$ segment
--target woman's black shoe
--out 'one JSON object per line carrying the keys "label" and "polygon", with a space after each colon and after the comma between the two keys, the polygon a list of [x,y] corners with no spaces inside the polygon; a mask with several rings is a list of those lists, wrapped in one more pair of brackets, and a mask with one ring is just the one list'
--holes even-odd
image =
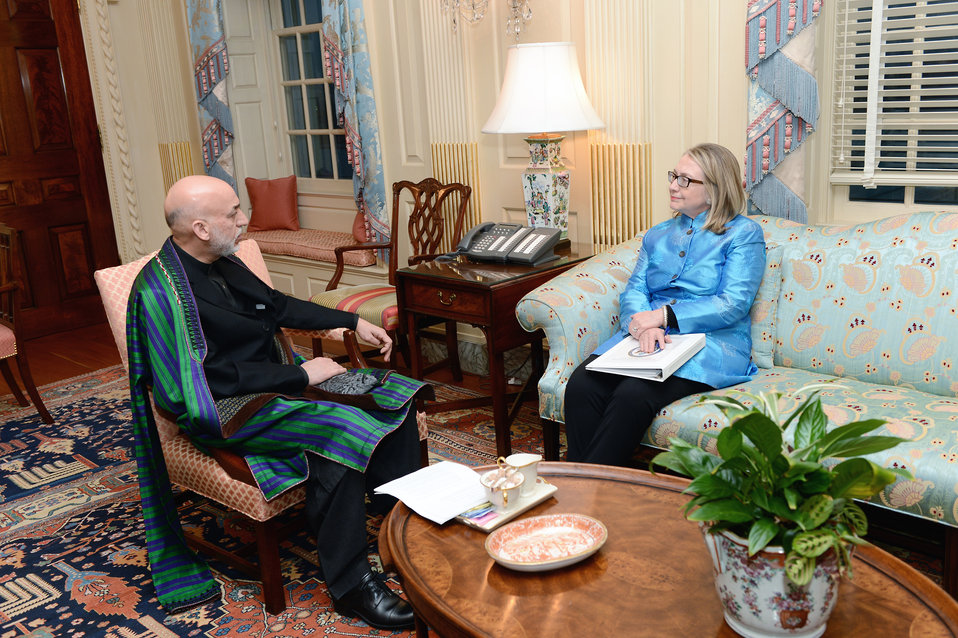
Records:
{"label": "woman's black shoe", "polygon": [[414,624],[414,613],[410,605],[391,590],[383,581],[370,571],[366,574],[358,585],[341,598],[333,601],[336,612],[342,615],[359,618],[371,626],[382,629],[391,629],[412,628]]}

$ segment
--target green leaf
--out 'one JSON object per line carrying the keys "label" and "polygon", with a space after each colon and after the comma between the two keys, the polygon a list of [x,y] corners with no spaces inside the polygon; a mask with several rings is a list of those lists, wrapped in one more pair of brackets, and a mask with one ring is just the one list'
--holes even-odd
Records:
{"label": "green leaf", "polygon": [[849,440],[856,440],[866,434],[884,425],[885,421],[881,419],[868,419],[866,420],[849,423],[835,428],[822,437],[818,443],[818,458],[814,460],[819,460],[833,456],[832,447],[841,442]]}
{"label": "green leaf", "polygon": [[778,534],[780,530],[780,526],[771,518],[762,518],[755,522],[751,527],[748,538],[748,552],[750,556],[765,548]]}
{"label": "green leaf", "polygon": [[687,519],[695,521],[724,521],[734,523],[741,523],[751,521],[753,517],[752,509],[737,500],[731,499],[724,499],[710,502],[704,504],[696,510],[687,515]]}
{"label": "green leaf", "polygon": [[815,559],[803,556],[794,551],[789,553],[786,557],[784,566],[786,575],[793,583],[799,586],[807,585],[811,580],[815,566]]}
{"label": "green leaf", "polygon": [[742,432],[769,461],[781,455],[783,444],[782,433],[778,425],[765,415],[756,412],[752,412],[737,420],[731,427]]}
{"label": "green leaf", "polygon": [[891,448],[906,440],[895,436],[874,435],[860,438],[862,439],[839,442],[832,446],[829,456],[839,458],[843,458],[861,456],[878,452]]}
{"label": "green leaf", "polygon": [[808,531],[797,534],[793,540],[792,545],[793,551],[805,557],[812,558],[816,558],[822,554],[837,543],[837,539],[831,531],[823,529]]}
{"label": "green leaf", "polygon": [[818,440],[825,434],[828,419],[822,408],[820,398],[815,396],[813,402],[810,398],[803,407],[799,409],[799,418],[794,437],[794,443],[797,448],[805,447]]}
{"label": "green leaf", "polygon": [[850,526],[855,534],[859,536],[863,536],[867,534],[868,528],[867,518],[863,510],[856,504],[849,500],[845,504],[841,511],[841,515]]}
{"label": "green leaf", "polygon": [[873,496],[890,484],[895,482],[897,475],[889,470],[881,468],[871,461],[863,458],[853,458],[841,462],[833,468],[833,480],[829,493],[836,498],[842,497],[867,499]]}
{"label": "green leaf", "polygon": [[735,487],[719,476],[714,474],[704,474],[695,478],[685,490],[709,499],[717,499],[726,498],[734,494],[736,491]]}
{"label": "green leaf", "polygon": [[819,467],[817,471],[805,475],[802,481],[795,486],[802,494],[807,495],[822,493],[826,492],[832,484],[832,474],[825,468]]}
{"label": "green leaf", "polygon": [[717,438],[717,451],[722,458],[728,460],[738,457],[741,452],[742,444],[742,435],[740,431],[728,427],[723,429]]}
{"label": "green leaf", "polygon": [[794,510],[798,508],[798,503],[800,499],[799,493],[795,490],[791,488],[786,488],[781,490],[790,510]]}
{"label": "green leaf", "polygon": [[819,527],[832,515],[834,499],[829,494],[816,494],[807,499],[800,508],[801,513],[804,514],[803,524],[803,529],[813,529]]}

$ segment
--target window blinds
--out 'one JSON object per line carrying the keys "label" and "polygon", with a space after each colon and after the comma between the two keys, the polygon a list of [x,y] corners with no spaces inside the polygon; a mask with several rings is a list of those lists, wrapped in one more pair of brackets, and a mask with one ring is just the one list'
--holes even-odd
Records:
{"label": "window blinds", "polygon": [[840,184],[885,185],[954,185],[958,175],[958,0],[901,1],[887,0],[841,0],[837,8],[836,47],[831,182]]}

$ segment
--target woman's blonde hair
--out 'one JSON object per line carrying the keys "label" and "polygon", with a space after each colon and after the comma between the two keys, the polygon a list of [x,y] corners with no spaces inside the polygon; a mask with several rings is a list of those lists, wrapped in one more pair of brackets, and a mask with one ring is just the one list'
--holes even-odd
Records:
{"label": "woman's blonde hair", "polygon": [[690,148],[686,153],[702,170],[704,174],[705,187],[710,205],[704,229],[720,234],[725,233],[725,224],[743,211],[745,203],[745,195],[742,183],[742,174],[740,166],[734,154],[726,147],[712,143],[703,143]]}

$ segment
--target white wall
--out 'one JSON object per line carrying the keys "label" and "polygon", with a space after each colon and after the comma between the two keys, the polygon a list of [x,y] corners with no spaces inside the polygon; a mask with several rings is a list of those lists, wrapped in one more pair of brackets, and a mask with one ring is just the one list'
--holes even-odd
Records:
{"label": "white wall", "polygon": [[[688,146],[705,141],[719,142],[744,158],[747,80],[744,65],[745,3],[739,0],[530,0],[534,16],[521,35],[521,42],[568,40],[575,42],[586,88],[607,126],[603,131],[568,134],[562,151],[572,174],[570,236],[588,242],[594,233],[591,212],[604,182],[616,183],[591,156],[602,143],[640,148],[650,158],[633,187],[647,189],[640,206],[643,226],[665,219],[669,215],[665,174]],[[510,40],[505,33],[506,1],[490,0],[488,16],[476,26],[462,23],[456,34],[437,0],[374,0],[365,5],[382,140],[386,183],[434,175],[473,184],[475,212],[485,220],[523,220],[524,212],[519,175],[528,162],[527,146],[520,136],[482,135],[480,129],[495,104]],[[127,260],[155,248],[167,233],[159,209],[165,189],[162,161],[171,145],[187,144],[198,172],[200,142],[190,82],[189,46],[182,1],[80,0],[121,256]],[[230,97],[239,134],[235,160],[242,201],[247,205],[243,177],[279,177],[290,173],[283,137],[277,134],[278,96],[261,94],[263,81],[278,72],[275,59],[260,52],[268,33],[265,0],[223,0],[231,58]],[[811,189],[810,220],[831,222],[835,190],[826,186],[828,92],[823,79],[821,125],[804,146]],[[354,209],[348,184],[340,192],[323,194],[301,190],[301,221],[306,226],[349,231]],[[825,2],[819,33],[819,54],[826,57],[832,5]],[[878,218],[896,211],[871,208],[854,213],[857,217]]]}

